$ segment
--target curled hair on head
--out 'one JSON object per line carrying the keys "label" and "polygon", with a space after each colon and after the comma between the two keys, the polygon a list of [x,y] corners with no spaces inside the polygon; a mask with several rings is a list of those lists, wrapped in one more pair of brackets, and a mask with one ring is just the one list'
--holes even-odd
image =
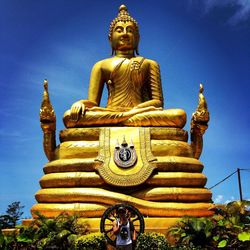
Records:
{"label": "curled hair on head", "polygon": [[[112,21],[109,28],[109,33],[108,37],[110,41],[111,40],[113,31],[115,26],[117,22],[132,22],[134,24],[135,28],[135,36],[137,43],[138,43],[139,41],[140,36],[139,33],[139,27],[137,21],[130,16],[125,5],[121,5],[119,9],[119,11],[118,16],[114,19]],[[138,51],[138,47],[134,49],[137,55],[139,55]],[[114,51],[112,47],[112,56],[114,53]],[[137,44],[137,46],[139,45]]]}

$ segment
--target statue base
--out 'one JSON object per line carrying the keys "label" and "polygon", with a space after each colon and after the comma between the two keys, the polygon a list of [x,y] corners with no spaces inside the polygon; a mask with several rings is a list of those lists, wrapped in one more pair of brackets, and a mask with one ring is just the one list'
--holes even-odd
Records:
{"label": "statue base", "polygon": [[[77,213],[81,217],[90,221],[94,231],[104,211],[109,207],[118,203],[125,203],[136,207],[146,217],[146,230],[162,231],[179,218],[187,215],[200,217],[213,215],[213,206],[210,202],[212,194],[205,186],[207,180],[204,174],[202,174],[203,166],[201,162],[194,158],[191,146],[187,143],[188,133],[184,130],[178,128],[158,127],[93,127],[91,128],[76,128],[66,129],[60,132],[60,145],[56,148],[55,159],[45,165],[44,170],[45,175],[40,180],[41,189],[35,195],[38,202],[30,209],[34,218],[37,211],[48,217],[54,217],[63,212],[71,214]],[[132,145],[132,149],[137,158],[133,166],[126,167],[127,161],[123,164],[115,161],[116,154],[115,150],[125,141],[128,145]]]}

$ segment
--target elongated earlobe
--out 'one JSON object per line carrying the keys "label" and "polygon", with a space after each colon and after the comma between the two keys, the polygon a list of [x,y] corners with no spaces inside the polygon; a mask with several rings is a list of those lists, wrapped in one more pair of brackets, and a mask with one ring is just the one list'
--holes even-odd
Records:
{"label": "elongated earlobe", "polygon": [[137,46],[135,50],[136,55],[139,55],[138,48]]}

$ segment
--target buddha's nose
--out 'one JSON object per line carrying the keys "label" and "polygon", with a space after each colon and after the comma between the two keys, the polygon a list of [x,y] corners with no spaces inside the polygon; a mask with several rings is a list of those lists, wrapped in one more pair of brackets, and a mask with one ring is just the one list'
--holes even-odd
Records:
{"label": "buddha's nose", "polygon": [[123,32],[123,36],[128,36],[128,34],[127,30],[124,30]]}

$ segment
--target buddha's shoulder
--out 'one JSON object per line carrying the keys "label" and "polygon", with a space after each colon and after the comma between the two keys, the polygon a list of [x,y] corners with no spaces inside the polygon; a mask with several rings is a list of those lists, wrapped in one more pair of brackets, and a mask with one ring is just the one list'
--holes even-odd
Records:
{"label": "buddha's shoulder", "polygon": [[111,57],[113,58],[107,58],[99,61],[94,64],[93,68],[96,69],[109,69],[113,65],[117,63],[118,62],[115,62],[120,60],[116,58]]}
{"label": "buddha's shoulder", "polygon": [[108,59],[104,59],[96,62],[93,67],[100,67],[100,68],[104,65],[109,63],[110,62],[110,58],[106,58]]}
{"label": "buddha's shoulder", "polygon": [[144,59],[144,63],[145,63],[149,65],[158,66],[159,64],[158,65],[157,61],[151,59],[145,58]]}
{"label": "buddha's shoulder", "polygon": [[[112,57],[111,58],[107,58],[99,61],[93,66],[93,69],[98,70],[100,69],[105,71],[108,70],[112,70],[115,66],[124,61],[124,58]],[[145,66],[153,66],[158,67],[158,63],[155,61],[151,59],[146,58],[141,56],[137,56],[130,59],[131,60],[136,61],[144,65]]]}

